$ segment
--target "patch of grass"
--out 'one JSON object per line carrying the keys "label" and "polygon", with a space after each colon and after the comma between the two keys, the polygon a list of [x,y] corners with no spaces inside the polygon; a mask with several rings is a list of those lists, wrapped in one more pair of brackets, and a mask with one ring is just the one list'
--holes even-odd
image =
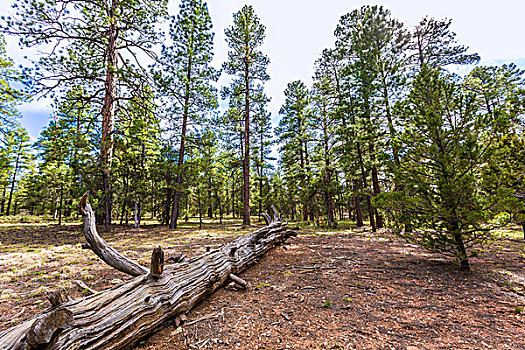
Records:
{"label": "patch of grass", "polygon": [[262,283],[258,285],[254,288],[259,289],[267,287],[271,287],[271,285],[266,283]]}
{"label": "patch of grass", "polygon": [[515,313],[518,314],[522,314],[523,312],[523,308],[521,307],[516,306],[515,309]]}
{"label": "patch of grass", "polygon": [[331,308],[331,302],[327,300],[327,301],[324,302],[323,305],[324,308]]}

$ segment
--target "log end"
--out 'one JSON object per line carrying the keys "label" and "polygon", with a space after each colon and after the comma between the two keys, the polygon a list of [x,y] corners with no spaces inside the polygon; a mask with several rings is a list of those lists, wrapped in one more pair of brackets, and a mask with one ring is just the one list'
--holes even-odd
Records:
{"label": "log end", "polygon": [[88,197],[90,193],[89,189],[82,197],[80,201],[79,207],[81,215],[84,216],[86,215],[86,211],[85,210],[87,202]]}
{"label": "log end", "polygon": [[231,272],[228,276],[230,280],[234,282],[238,287],[242,289],[246,289],[249,287],[249,283],[237,276],[232,273]]}
{"label": "log end", "polygon": [[150,276],[156,279],[160,278],[162,274],[164,266],[164,252],[163,252],[161,247],[159,246],[155,248],[154,249],[151,257]]}

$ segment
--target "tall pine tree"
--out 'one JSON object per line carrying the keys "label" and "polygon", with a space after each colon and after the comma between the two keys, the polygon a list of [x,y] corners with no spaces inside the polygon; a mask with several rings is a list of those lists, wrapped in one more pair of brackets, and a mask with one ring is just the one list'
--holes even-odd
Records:
{"label": "tall pine tree", "polygon": [[269,79],[266,69],[270,61],[259,49],[265,38],[266,27],[261,23],[252,6],[246,5],[238,12],[233,15],[234,24],[225,30],[226,40],[230,49],[228,53],[228,60],[223,64],[223,68],[227,73],[235,76],[235,82],[243,97],[244,134],[243,181],[243,202],[244,206],[243,215],[243,225],[250,225],[250,127],[252,120],[251,116],[253,112],[252,99],[252,95],[254,91],[261,90],[261,84]]}
{"label": "tall pine tree", "polygon": [[210,83],[218,79],[218,72],[210,66],[213,56],[213,39],[212,24],[206,3],[201,0],[183,0],[180,5],[180,11],[177,17],[173,17],[170,26],[170,33],[172,46],[164,46],[156,78],[160,92],[172,102],[168,110],[171,133],[177,134],[180,127],[180,136],[174,195],[170,223],[170,228],[176,228],[179,215],[179,205],[184,174],[183,167],[188,126],[192,122],[202,122],[202,117],[204,113],[217,105],[216,90]]}

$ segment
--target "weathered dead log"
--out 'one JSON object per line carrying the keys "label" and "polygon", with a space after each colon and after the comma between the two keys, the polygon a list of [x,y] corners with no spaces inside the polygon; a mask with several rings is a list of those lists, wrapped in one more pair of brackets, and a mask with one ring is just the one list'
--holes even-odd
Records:
{"label": "weathered dead log", "polygon": [[81,198],[80,210],[84,218],[84,234],[90,249],[106,263],[120,271],[134,276],[138,276],[149,273],[148,269],[123,256],[107,244],[99,235],[96,229],[95,215],[90,205],[87,202],[89,191]]}
{"label": "weathered dead log", "polygon": [[[100,237],[96,231],[93,211],[83,197],[82,209],[85,222],[85,234],[93,251],[106,262],[121,271],[139,275],[130,281],[113,288],[95,294],[56,305],[22,324],[0,333],[0,349],[129,349],[141,339],[162,328],[171,320],[180,326],[186,319],[185,314],[197,303],[231,280],[235,280],[237,274],[243,271],[256,262],[263,254],[296,234],[293,230],[289,230],[275,211],[267,226],[241,237],[231,242],[197,257],[178,259],[176,264],[163,266],[162,252],[159,248],[152,258],[151,273],[145,268],[125,258],[109,246]],[[242,285],[245,281],[239,278],[236,282]]]}

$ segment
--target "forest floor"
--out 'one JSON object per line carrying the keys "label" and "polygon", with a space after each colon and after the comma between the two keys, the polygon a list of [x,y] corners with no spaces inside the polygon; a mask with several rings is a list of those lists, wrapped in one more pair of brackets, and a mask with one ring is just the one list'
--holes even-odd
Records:
{"label": "forest floor", "polygon": [[[209,349],[525,349],[525,242],[521,231],[509,229],[482,254],[471,259],[472,271],[468,273],[461,271],[454,262],[399,240],[386,230],[375,234],[365,230],[352,228],[333,230],[308,227],[285,245],[269,252],[255,265],[239,276],[252,285],[245,292],[231,286],[221,289],[192,310],[185,325],[181,327],[170,326],[142,342],[137,350]],[[48,307],[45,292],[60,287],[75,289],[70,280],[80,280],[98,291],[121,283],[130,277],[107,266],[90,251],[80,248],[84,241],[79,224],[60,226],[39,224],[15,225],[0,225],[0,331],[17,324]],[[199,231],[193,222],[176,231],[153,225],[139,229],[117,226],[110,235],[103,235],[107,242],[128,257],[147,265],[153,246],[162,245],[167,257],[182,252],[188,256],[197,255],[247,232],[234,220],[223,226],[209,222]]]}

